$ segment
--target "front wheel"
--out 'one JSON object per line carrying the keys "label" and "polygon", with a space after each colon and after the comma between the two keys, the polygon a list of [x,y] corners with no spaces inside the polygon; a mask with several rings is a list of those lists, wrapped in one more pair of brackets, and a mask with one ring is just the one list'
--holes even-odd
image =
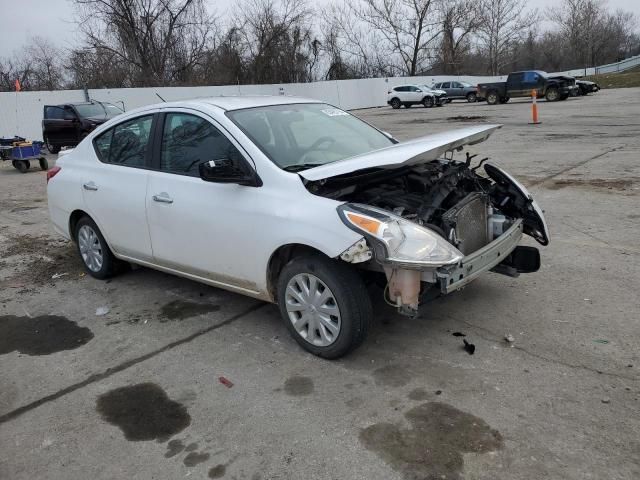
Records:
{"label": "front wheel", "polygon": [[49,170],[47,169],[49,168],[47,159],[43,157],[40,157],[39,159],[39,163],[41,170],[45,171]]}
{"label": "front wheel", "polygon": [[51,144],[50,140],[47,138],[45,138],[45,145],[48,151],[52,154],[58,154],[62,148],[59,146]]}
{"label": "front wheel", "polygon": [[560,96],[559,92],[557,88],[552,88],[548,89],[545,95],[545,99],[549,102],[551,102],[558,101]]}
{"label": "front wheel", "polygon": [[466,98],[469,103],[475,103],[477,100],[477,94],[473,92],[471,92],[467,94]]}
{"label": "front wheel", "polygon": [[425,97],[422,102],[423,106],[426,108],[432,108],[434,105],[434,99],[431,97]]}
{"label": "front wheel", "polygon": [[277,298],[282,317],[291,335],[306,350],[318,356],[328,359],[336,359],[345,355],[359,346],[366,336],[371,322],[372,312],[371,300],[362,280],[354,268],[318,254],[313,254],[296,258],[287,264],[280,273],[277,288]]}

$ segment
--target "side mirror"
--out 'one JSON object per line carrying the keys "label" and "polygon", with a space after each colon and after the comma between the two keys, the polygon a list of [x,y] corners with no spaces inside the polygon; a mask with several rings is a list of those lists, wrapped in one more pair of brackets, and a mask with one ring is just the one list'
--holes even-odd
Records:
{"label": "side mirror", "polygon": [[200,178],[205,181],[217,183],[232,183],[240,185],[258,187],[262,185],[262,181],[253,169],[244,168],[229,158],[221,158],[201,163],[199,169]]}
{"label": "side mirror", "polygon": [[422,93],[422,90],[420,89],[415,90],[419,93]]}

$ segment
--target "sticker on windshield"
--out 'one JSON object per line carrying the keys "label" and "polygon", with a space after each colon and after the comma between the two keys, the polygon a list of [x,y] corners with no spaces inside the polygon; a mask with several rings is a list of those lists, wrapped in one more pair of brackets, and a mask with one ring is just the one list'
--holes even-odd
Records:
{"label": "sticker on windshield", "polygon": [[349,115],[348,113],[339,109],[326,109],[322,110],[323,113],[329,116],[338,116]]}

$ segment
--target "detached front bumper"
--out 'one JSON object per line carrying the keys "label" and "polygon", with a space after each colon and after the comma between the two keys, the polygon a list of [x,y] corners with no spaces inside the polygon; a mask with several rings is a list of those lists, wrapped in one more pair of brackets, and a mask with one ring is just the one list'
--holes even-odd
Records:
{"label": "detached front bumper", "polygon": [[507,258],[512,251],[518,246],[523,234],[523,224],[521,219],[518,219],[510,228],[499,237],[490,243],[478,250],[464,257],[462,261],[455,265],[441,267],[437,269],[435,274],[443,294],[448,294],[461,288],[471,282],[484,273],[490,270]]}

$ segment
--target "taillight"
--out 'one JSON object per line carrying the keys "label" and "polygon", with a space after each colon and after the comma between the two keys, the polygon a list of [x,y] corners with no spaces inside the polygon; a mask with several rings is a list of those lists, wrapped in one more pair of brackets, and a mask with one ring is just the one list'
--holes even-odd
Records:
{"label": "taillight", "polygon": [[47,183],[59,172],[61,171],[61,167],[57,166],[53,166],[48,170],[46,175]]}

